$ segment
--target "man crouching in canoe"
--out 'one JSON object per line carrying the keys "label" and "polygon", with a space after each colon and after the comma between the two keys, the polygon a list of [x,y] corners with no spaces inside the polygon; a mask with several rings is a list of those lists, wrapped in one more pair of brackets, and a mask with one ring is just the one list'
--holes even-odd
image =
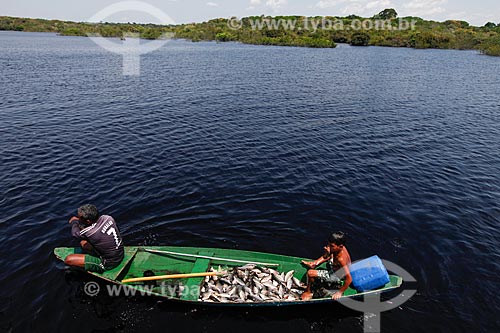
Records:
{"label": "man crouching in canoe", "polygon": [[82,205],[78,210],[78,216],[72,217],[69,221],[72,227],[71,232],[73,237],[78,239],[82,248],[86,254],[74,254],[68,255],[65,259],[65,264],[75,267],[83,268],[88,271],[101,273],[107,270],[114,268],[120,264],[124,257],[124,248],[122,238],[114,220],[111,216],[103,215],[99,216],[97,208],[93,205]]}
{"label": "man crouching in canoe", "polygon": [[[311,287],[315,279],[318,278],[323,282],[333,284],[341,288],[332,295],[332,299],[337,300],[341,297],[352,281],[352,279],[349,268],[351,263],[351,259],[346,247],[345,246],[346,241],[344,232],[335,232],[328,239],[328,245],[324,247],[325,251],[324,255],[313,262],[302,261],[303,264],[310,269],[307,273],[308,280],[307,289],[302,295],[302,300],[308,300],[312,298],[313,294],[311,291]],[[325,262],[327,262],[327,270],[315,270],[315,268]],[[345,278],[343,286],[341,282],[341,278]]]}

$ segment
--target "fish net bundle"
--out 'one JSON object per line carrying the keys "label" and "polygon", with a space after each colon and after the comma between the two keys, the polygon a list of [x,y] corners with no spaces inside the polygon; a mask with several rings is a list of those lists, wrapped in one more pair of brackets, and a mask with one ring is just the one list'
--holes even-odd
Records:
{"label": "fish net bundle", "polygon": [[[295,301],[300,300],[302,294],[305,286],[302,282],[293,276],[294,271],[284,272],[280,273],[273,269],[250,264],[240,267],[236,267],[222,275],[210,276],[206,277],[201,288],[200,300],[207,302],[232,303],[253,302],[272,302]],[[218,272],[212,266],[211,271]]]}

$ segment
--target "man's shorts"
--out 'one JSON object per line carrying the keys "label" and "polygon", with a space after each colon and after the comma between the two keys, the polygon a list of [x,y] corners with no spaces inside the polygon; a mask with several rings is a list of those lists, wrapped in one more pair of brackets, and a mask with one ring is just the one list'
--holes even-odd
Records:
{"label": "man's shorts", "polygon": [[86,271],[101,273],[105,272],[105,268],[103,264],[101,259],[97,257],[89,255],[85,255],[85,267],[84,267]]}
{"label": "man's shorts", "polygon": [[341,279],[333,272],[329,270],[317,270],[318,278],[323,282],[336,287],[340,287],[342,284]]}

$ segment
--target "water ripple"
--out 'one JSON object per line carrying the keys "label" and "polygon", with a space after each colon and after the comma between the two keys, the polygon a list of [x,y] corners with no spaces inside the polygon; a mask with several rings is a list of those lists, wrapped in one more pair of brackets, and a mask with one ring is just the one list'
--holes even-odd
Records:
{"label": "water ripple", "polygon": [[[9,326],[21,331],[34,327],[49,331],[78,327],[87,331],[106,328],[121,330],[124,317],[139,310],[145,318],[129,323],[148,330],[168,314],[173,327],[186,327],[186,315],[127,300],[106,300],[110,304],[81,297],[82,277],[65,276],[51,254],[53,247],[72,245],[67,221],[81,203],[92,202],[117,219],[127,244],[201,246],[248,249],[317,258],[330,230],[345,229],[351,254],[356,259],[376,254],[401,265],[417,278],[419,294],[399,310],[383,315],[394,331],[408,330],[408,320],[416,324],[412,331],[481,329],[486,332],[495,321],[497,274],[500,269],[499,235],[500,211],[500,118],[498,98],[498,59],[482,57],[473,52],[339,47],[336,51],[176,41],[142,59],[141,77],[122,77],[120,58],[94,46],[89,39],[0,32],[0,83],[0,180],[1,298],[0,319],[13,319]],[[306,312],[283,321],[240,321],[266,332],[272,324],[282,330],[284,322],[295,320],[291,331],[311,331]],[[188,321],[199,330],[207,330],[207,318]],[[344,326],[329,313],[323,322],[336,328]],[[233,317],[223,317],[221,324],[241,323]],[[342,321],[359,330],[358,318]]]}

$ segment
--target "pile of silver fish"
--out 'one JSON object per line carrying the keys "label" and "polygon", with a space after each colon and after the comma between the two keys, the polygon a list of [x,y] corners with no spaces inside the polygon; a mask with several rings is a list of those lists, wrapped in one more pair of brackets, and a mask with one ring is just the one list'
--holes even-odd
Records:
{"label": "pile of silver fish", "polygon": [[[294,271],[284,272],[280,273],[274,269],[263,267],[258,267],[253,264],[248,264],[244,266],[235,268],[218,276],[206,276],[201,289],[199,300],[207,302],[232,303],[255,302],[276,302],[295,301],[300,300],[305,285],[299,280],[293,276]],[[213,266],[210,271],[219,272]]]}

